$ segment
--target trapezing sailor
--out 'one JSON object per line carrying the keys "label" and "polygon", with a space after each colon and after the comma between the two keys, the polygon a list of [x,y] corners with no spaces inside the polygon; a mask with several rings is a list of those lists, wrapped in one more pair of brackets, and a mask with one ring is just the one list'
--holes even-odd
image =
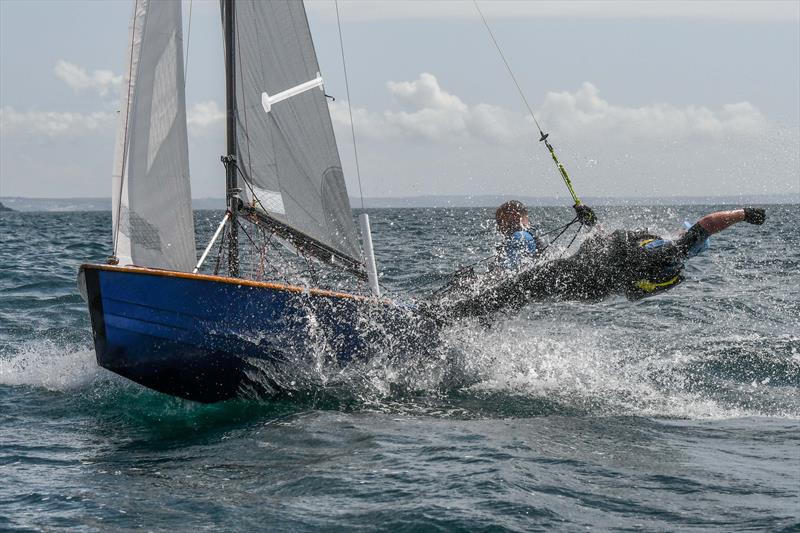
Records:
{"label": "trapezing sailor", "polygon": [[[478,276],[470,269],[459,271],[452,281],[434,294],[432,305],[440,316],[452,317],[485,315],[503,308],[521,306],[530,301],[547,299],[578,300],[600,300],[616,293],[622,293],[632,300],[657,294],[675,287],[682,281],[685,261],[707,249],[709,236],[741,221],[761,225],[765,219],[765,209],[751,207],[707,214],[675,240],[662,238],[645,230],[618,230],[608,234],[597,228],[581,245],[576,253],[570,257],[548,260],[544,253],[546,249],[538,238],[529,221],[527,208],[519,201],[510,201],[500,206],[496,213],[497,230],[504,238],[493,267],[486,276]],[[476,0],[472,0],[534,123],[558,171],[574,202],[575,218],[561,229],[554,242],[573,224],[580,223],[579,228],[596,226],[597,218],[593,210],[581,202],[574,189],[569,176],[541,127]]]}
{"label": "trapezing sailor", "polygon": [[574,201],[575,216],[550,243],[556,242],[572,224],[594,229],[575,254],[566,258],[548,259],[544,253],[548,245],[544,245],[531,224],[526,206],[518,201],[507,201],[497,209],[495,218],[497,230],[504,238],[498,249],[493,267],[486,276],[478,276],[470,271],[457,277],[449,284],[435,293],[434,304],[445,316],[453,318],[484,315],[506,308],[518,308],[531,301],[552,300],[598,301],[615,294],[623,294],[630,300],[636,300],[672,289],[682,282],[685,261],[708,249],[708,237],[742,221],[758,225],[764,223],[766,216],[764,208],[749,207],[728,211],[715,212],[704,216],[675,239],[664,238],[645,230],[616,230],[608,234],[598,225],[595,211],[580,201],[565,169],[558,159],[547,135],[540,130],[541,137]]}
{"label": "trapezing sailor", "polygon": [[[503,297],[517,303],[532,299],[553,298],[580,300],[599,300],[616,293],[624,293],[629,300],[635,300],[672,289],[684,280],[683,271],[685,261],[708,249],[710,236],[742,221],[758,225],[764,224],[766,216],[764,208],[747,207],[735,210],[714,212],[704,216],[693,225],[685,223],[685,231],[674,240],[663,238],[646,230],[617,230],[607,235],[599,226],[584,242],[573,256],[532,265],[513,280],[501,283],[498,304],[503,303]],[[563,228],[553,241],[557,240],[572,224],[580,223],[578,231],[583,227],[594,228],[598,220],[593,210],[578,198],[568,174],[548,140],[549,135],[543,132],[536,121],[540,137],[550,154],[574,202],[575,218]],[[501,205],[496,214],[498,231],[508,235],[506,228],[516,223],[523,230],[531,232],[527,209],[521,202],[511,201]],[[518,245],[514,233],[505,243],[505,259],[496,263],[507,268],[520,268]],[[534,235],[528,234],[537,246],[528,246],[527,260],[541,258],[544,248]]]}
{"label": "trapezing sailor", "polygon": [[[631,301],[673,289],[684,280],[683,272],[685,261],[708,249],[708,237],[742,221],[758,225],[764,223],[766,216],[764,208],[749,207],[728,211],[715,212],[704,216],[675,239],[663,238],[646,230],[617,230],[607,234],[598,226],[571,257],[548,260],[544,253],[548,245],[543,245],[531,224],[526,206],[518,201],[509,201],[498,207],[495,216],[497,230],[504,239],[498,250],[493,267],[487,276],[477,276],[471,271],[456,277],[453,281],[435,294],[434,305],[445,315],[453,318],[484,315],[505,308],[518,308],[530,301],[549,299],[595,301],[617,294],[623,294]],[[540,130],[541,137],[574,201],[575,218],[563,227],[550,244],[560,238],[569,227],[576,223],[580,224],[578,229],[595,227],[598,219],[592,208],[582,203],[575,192],[568,174],[558,158],[545,133]]]}
{"label": "trapezing sailor", "polygon": [[[514,201],[504,204],[497,211],[497,229],[505,238],[498,250],[493,269],[485,276],[469,275],[459,277],[435,295],[434,305],[446,316],[453,318],[485,315],[504,309],[518,309],[530,301],[559,300],[598,301],[616,294],[623,294],[630,300],[637,300],[673,289],[683,281],[685,262],[708,249],[708,237],[740,222],[759,225],[765,223],[765,209],[750,207],[706,214],[675,239],[664,238],[645,230],[616,230],[608,234],[599,227],[583,242],[576,253],[566,258],[548,259],[544,257],[542,244],[529,225],[527,209],[522,203]],[[516,231],[509,232],[510,216],[519,214]],[[592,210],[584,205],[580,211],[590,213],[592,221],[597,220]]]}

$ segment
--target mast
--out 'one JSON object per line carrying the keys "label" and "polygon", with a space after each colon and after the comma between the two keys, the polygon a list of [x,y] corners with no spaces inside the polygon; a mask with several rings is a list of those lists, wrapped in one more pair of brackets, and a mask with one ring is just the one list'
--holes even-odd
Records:
{"label": "mast", "polygon": [[237,213],[240,203],[239,194],[242,190],[238,187],[237,164],[236,128],[235,110],[236,106],[235,62],[236,58],[235,41],[235,0],[224,0],[224,29],[225,51],[226,97],[226,133],[227,155],[222,157],[226,172],[226,202],[230,215],[230,230],[228,246],[229,276],[234,277],[239,277],[238,236],[238,226]]}

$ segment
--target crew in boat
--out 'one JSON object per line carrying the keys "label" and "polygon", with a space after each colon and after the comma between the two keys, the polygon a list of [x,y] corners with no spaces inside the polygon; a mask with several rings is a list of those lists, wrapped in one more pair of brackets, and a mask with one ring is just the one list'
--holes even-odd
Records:
{"label": "crew in boat", "polygon": [[[676,239],[666,239],[645,230],[630,231],[620,230],[607,234],[600,229],[583,243],[576,254],[568,258],[548,262],[540,268],[531,268],[520,277],[537,282],[524,285],[526,292],[531,295],[559,296],[566,299],[601,299],[615,292],[624,292],[628,298],[633,300],[659,293],[674,287],[684,280],[682,273],[685,261],[708,249],[708,238],[738,222],[760,225],[766,220],[765,209],[747,207],[742,209],[715,212],[704,216],[693,225],[686,223],[687,229]],[[542,252],[543,247],[531,233],[527,210],[522,202],[510,201],[497,208],[496,218],[499,231],[506,236],[498,262],[508,269],[519,269]],[[574,207],[582,223],[593,226],[597,219],[592,209],[585,205],[579,204]]]}
{"label": "crew in boat", "polygon": [[767,217],[763,208],[746,207],[734,210],[714,212],[704,216],[684,231],[675,239],[662,238],[645,230],[616,230],[609,234],[599,231],[585,241],[574,255],[556,264],[564,269],[557,281],[563,296],[569,299],[600,299],[617,292],[625,294],[629,299],[634,300],[653,295],[673,288],[684,280],[683,273],[685,261],[707,250],[709,237],[739,222],[762,225]]}
{"label": "crew in boat", "polygon": [[496,229],[504,239],[498,246],[495,263],[498,267],[508,270],[517,270],[526,265],[530,264],[539,254],[542,248],[529,221],[527,207],[520,201],[513,200],[504,203],[498,207],[495,213]]}
{"label": "crew in boat", "polygon": [[[481,316],[501,310],[518,308],[531,301],[553,300],[599,301],[614,294],[624,294],[629,300],[636,300],[672,289],[682,282],[685,262],[708,248],[708,237],[740,222],[762,225],[767,217],[763,208],[746,207],[734,210],[714,212],[704,216],[675,239],[667,239],[644,230],[618,230],[608,233],[599,228],[583,242],[576,253],[569,257],[549,260],[545,257],[529,266],[521,265],[513,277],[479,279],[473,275],[470,279],[457,279],[437,294],[438,303],[446,315],[452,317]],[[592,224],[596,221],[593,210],[583,205],[585,217],[591,216]],[[520,227],[528,217],[519,216]],[[541,246],[535,248],[541,256]],[[522,230],[518,228],[511,236]]]}
{"label": "crew in boat", "polygon": [[[498,207],[495,214],[496,227],[503,240],[498,247],[494,265],[507,270],[517,270],[528,265],[535,259],[541,255],[545,248],[535,230],[530,224],[528,210],[524,203],[516,200],[511,200]],[[597,220],[592,208],[583,204],[576,204],[574,208],[577,214],[576,219],[586,226],[593,226]]]}

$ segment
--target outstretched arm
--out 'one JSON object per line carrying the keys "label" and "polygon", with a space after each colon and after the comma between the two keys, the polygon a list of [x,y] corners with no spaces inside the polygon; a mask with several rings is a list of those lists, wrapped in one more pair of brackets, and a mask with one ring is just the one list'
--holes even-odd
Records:
{"label": "outstretched arm", "polygon": [[752,224],[763,224],[765,217],[765,211],[761,208],[746,208],[734,210],[714,212],[701,218],[697,223],[700,226],[710,235],[717,233],[738,222],[746,221]]}
{"label": "outstretched arm", "polygon": [[747,208],[728,211],[722,211],[709,214],[703,217],[696,223],[681,237],[675,242],[685,256],[690,257],[700,253],[704,248],[704,243],[709,236],[719,232],[738,222],[745,221],[752,224],[763,224],[765,217],[765,209],[747,207]]}

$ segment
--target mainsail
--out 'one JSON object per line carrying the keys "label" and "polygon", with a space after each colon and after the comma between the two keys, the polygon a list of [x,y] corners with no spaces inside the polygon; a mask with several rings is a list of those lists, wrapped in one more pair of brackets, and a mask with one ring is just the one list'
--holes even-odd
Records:
{"label": "mainsail", "polygon": [[130,33],[129,62],[123,85],[120,117],[113,174],[112,205],[115,256],[120,263],[191,272],[196,260],[194,229],[189,178],[188,146],[185,103],[181,1],[136,0]]}
{"label": "mainsail", "polygon": [[236,0],[234,9],[235,47],[235,87],[237,167],[245,183],[241,187],[248,204],[272,223],[278,234],[319,258],[329,252],[360,267],[362,260],[326,98],[320,87],[300,91],[271,105],[263,103],[263,94],[278,95],[319,78],[319,68],[303,3],[298,0]]}

